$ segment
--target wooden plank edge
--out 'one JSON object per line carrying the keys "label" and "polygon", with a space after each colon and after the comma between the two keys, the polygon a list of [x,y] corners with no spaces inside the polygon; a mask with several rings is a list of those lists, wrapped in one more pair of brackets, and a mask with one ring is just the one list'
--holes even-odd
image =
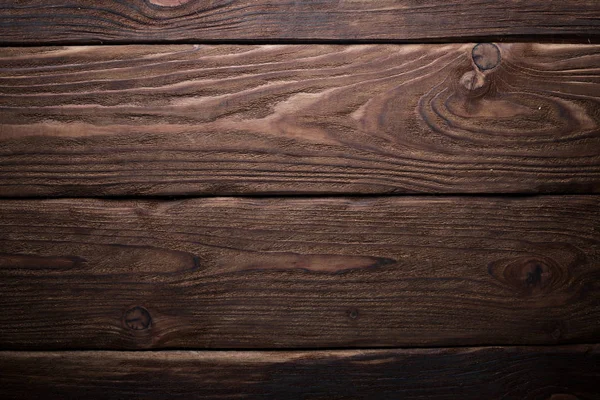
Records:
{"label": "wooden plank edge", "polygon": [[402,2],[392,0],[366,1],[344,1],[324,0],[317,2],[290,2],[282,0],[241,0],[234,2],[220,0],[208,2],[184,0],[132,0],[127,2],[108,0],[100,3],[84,0],[61,0],[50,3],[40,0],[30,0],[26,4],[10,2],[0,5],[0,20],[3,28],[2,43],[54,43],[62,41],[81,43],[160,42],[170,41],[295,40],[315,41],[320,40],[453,40],[476,36],[566,36],[597,37],[600,8],[595,0],[562,1],[530,0],[524,2],[467,0]]}
{"label": "wooden plank edge", "polygon": [[92,351],[40,352],[0,351],[0,393],[4,399],[61,398],[116,399],[128,398],[177,399],[282,398],[291,399],[356,398],[397,399],[526,399],[570,400],[599,399],[600,391],[597,382],[600,377],[600,345],[593,344],[570,346],[449,348],[421,349],[306,351],[187,351],[133,352]]}

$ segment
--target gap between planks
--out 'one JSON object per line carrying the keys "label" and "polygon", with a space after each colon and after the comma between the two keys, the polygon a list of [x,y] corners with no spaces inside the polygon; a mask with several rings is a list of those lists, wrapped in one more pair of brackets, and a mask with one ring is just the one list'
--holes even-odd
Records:
{"label": "gap between planks", "polygon": [[39,42],[26,43],[20,42],[0,42],[0,48],[21,48],[65,46],[88,46],[92,47],[109,46],[120,46],[143,45],[153,46],[176,45],[234,45],[299,45],[338,45],[342,46],[349,45],[417,45],[421,44],[430,45],[458,44],[481,43],[494,42],[508,44],[526,43],[587,45],[600,44],[600,34],[594,35],[582,35],[512,35],[490,36],[467,36],[455,39],[451,38],[445,39],[420,39],[410,40],[376,39],[301,39],[293,40],[287,39],[209,40],[170,40],[154,41],[150,40],[128,41],[78,41],[70,40],[54,41],[49,43]]}

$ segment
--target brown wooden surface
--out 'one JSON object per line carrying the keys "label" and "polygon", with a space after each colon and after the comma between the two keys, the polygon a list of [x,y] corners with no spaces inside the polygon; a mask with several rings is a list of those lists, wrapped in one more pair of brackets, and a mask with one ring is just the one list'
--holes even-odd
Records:
{"label": "brown wooden surface", "polygon": [[322,199],[273,199],[221,198],[174,201],[14,200],[0,202],[0,349],[25,349],[246,348],[322,348],[331,347],[591,343],[600,340],[600,196],[547,196],[515,198],[441,197]]}
{"label": "brown wooden surface", "polygon": [[371,40],[460,40],[477,37],[496,36],[504,37],[543,35],[552,38],[577,35],[579,41],[598,37],[600,28],[600,3],[596,0],[368,0],[325,0],[313,1],[267,0],[102,0],[32,0],[24,1],[2,0],[0,6],[1,43],[90,42],[94,43],[184,41],[262,41]]}
{"label": "brown wooden surface", "polygon": [[[0,399],[355,399],[600,400],[600,113],[600,0],[329,0],[307,1],[257,0],[0,0]],[[319,194],[315,197],[192,197],[192,196]],[[386,198],[392,194],[448,194]]]}
{"label": "brown wooden surface", "polygon": [[600,353],[598,345],[575,346],[397,350],[282,352],[191,352],[187,351],[139,352],[0,352],[0,391],[5,399],[35,399],[42,398],[79,399],[235,399],[241,398],[298,399],[404,399],[543,400],[590,400],[600,398]]}
{"label": "brown wooden surface", "polygon": [[282,193],[367,193],[418,192],[439,193],[600,192],[600,45],[483,44],[448,45],[164,46],[127,46],[0,49],[0,196],[69,196]]}

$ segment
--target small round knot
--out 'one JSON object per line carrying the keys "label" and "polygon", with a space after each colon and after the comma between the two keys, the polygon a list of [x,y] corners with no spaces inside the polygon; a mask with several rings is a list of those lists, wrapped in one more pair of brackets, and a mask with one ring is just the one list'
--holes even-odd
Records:
{"label": "small round knot", "polygon": [[146,308],[140,306],[136,306],[126,311],[123,317],[123,321],[126,327],[133,330],[144,330],[149,328],[151,324],[152,320],[150,314]]}
{"label": "small round knot", "polygon": [[568,330],[568,324],[563,321],[553,321],[555,322],[550,322],[546,325],[545,330],[548,336],[554,340],[558,342],[567,334]]}
{"label": "small round knot", "polygon": [[354,320],[358,318],[359,314],[358,310],[356,308],[352,308],[348,310],[347,311],[347,315],[350,319]]}
{"label": "small round knot", "polygon": [[533,296],[546,295],[554,291],[559,290],[567,284],[569,280],[569,270],[555,260],[550,258],[537,255],[530,255],[498,260],[489,264],[488,267],[490,274],[501,282],[511,287],[522,295],[527,296]]}
{"label": "small round knot", "polygon": [[558,326],[554,331],[551,332],[551,337],[556,340],[559,340],[562,334],[561,330]]}
{"label": "small round knot", "polygon": [[495,45],[491,43],[480,43],[475,46],[472,51],[472,58],[476,66],[482,71],[489,70],[494,68],[500,63],[501,59],[501,54],[499,48]]}
{"label": "small round knot", "polygon": [[485,78],[482,74],[475,71],[467,71],[460,79],[460,84],[468,90],[475,90],[480,88],[484,86],[486,82],[485,83]]}

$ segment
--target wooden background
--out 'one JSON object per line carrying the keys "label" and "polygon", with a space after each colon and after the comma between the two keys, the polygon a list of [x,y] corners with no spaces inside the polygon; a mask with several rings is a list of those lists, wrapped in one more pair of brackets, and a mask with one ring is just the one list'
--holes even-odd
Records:
{"label": "wooden background", "polygon": [[234,399],[487,399],[600,400],[600,32],[600,2],[593,0],[464,1],[368,0],[338,1],[112,0],[0,1],[0,399]]}

